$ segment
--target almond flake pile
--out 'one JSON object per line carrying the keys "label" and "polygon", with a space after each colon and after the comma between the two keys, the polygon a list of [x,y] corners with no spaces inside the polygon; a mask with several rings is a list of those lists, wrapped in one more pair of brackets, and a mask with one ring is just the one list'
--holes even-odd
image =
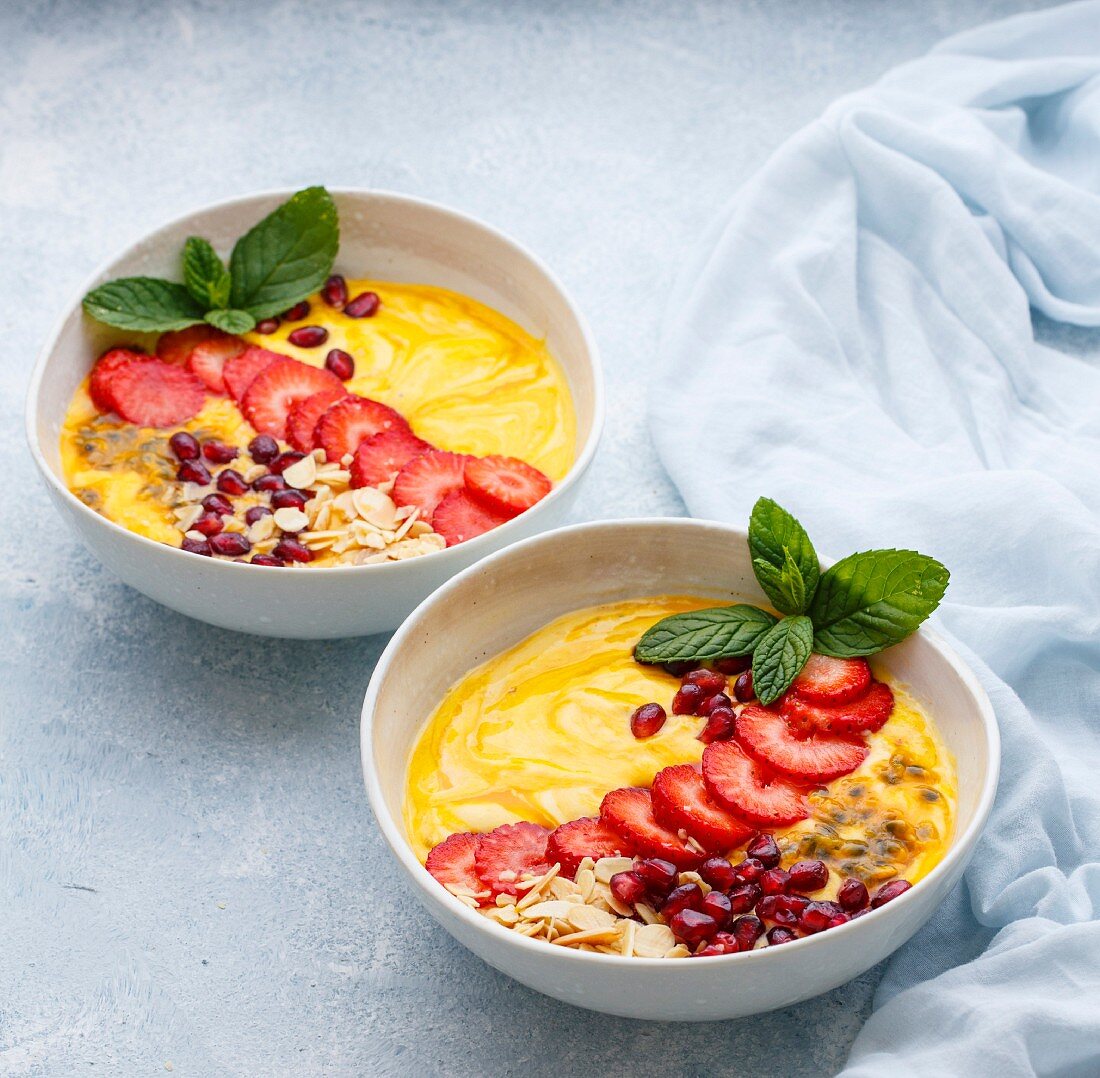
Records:
{"label": "almond flake pile", "polygon": [[[614,874],[632,869],[633,860],[623,857],[606,857],[594,862],[590,857],[582,860],[573,881],[559,875],[560,865],[555,864],[544,875],[537,877],[526,875],[515,883],[520,895],[498,894],[494,905],[480,907],[477,900],[487,893],[475,894],[447,885],[452,894],[487,918],[524,935],[578,950],[631,957],[660,958],[678,958],[691,956],[689,948],[677,942],[671,931],[651,907],[639,903],[636,912],[641,921],[631,916],[632,910],[618,901],[611,892],[609,883]],[[682,879],[706,886],[695,873],[684,873]]]}

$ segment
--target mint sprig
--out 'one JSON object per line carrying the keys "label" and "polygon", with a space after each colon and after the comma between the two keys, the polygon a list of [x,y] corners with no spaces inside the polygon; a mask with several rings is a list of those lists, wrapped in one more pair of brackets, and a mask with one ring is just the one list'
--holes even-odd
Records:
{"label": "mint sprig", "polygon": [[754,573],[765,594],[785,617],[777,619],[769,612],[745,603],[672,615],[652,625],[635,646],[634,657],[641,663],[698,662],[751,654],[754,688],[757,698],[767,706],[782,697],[813,652],[841,658],[870,656],[902,641],[916,630],[940,604],[949,582],[948,569],[931,557],[907,550],[872,550],[850,555],[822,574],[812,542],[799,521],[771,499],[758,499],[750,516],[748,539]]}
{"label": "mint sprig", "polygon": [[182,260],[183,284],[155,278],[122,278],[107,282],[85,296],[82,307],[93,319],[115,327],[137,332],[166,332],[205,322],[234,334],[249,332],[257,321],[277,315],[318,290],[331,272],[339,244],[338,210],[324,187],[310,187],[295,194],[236,241],[228,269],[210,243],[202,237],[190,237],[185,243]]}

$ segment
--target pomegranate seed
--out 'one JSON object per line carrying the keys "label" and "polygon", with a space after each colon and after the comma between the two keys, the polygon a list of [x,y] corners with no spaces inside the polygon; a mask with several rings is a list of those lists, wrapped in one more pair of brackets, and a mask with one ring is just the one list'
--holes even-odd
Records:
{"label": "pomegranate seed", "polygon": [[733,914],[742,914],[747,913],[762,902],[761,895],[761,889],[756,883],[740,883],[729,889],[728,894],[731,904],[731,910]]}
{"label": "pomegranate seed", "polygon": [[772,868],[764,872],[761,876],[759,882],[760,887],[764,894],[782,894],[786,892],[789,882],[789,874],[783,868]]}
{"label": "pomegranate seed", "polygon": [[837,897],[838,903],[846,912],[851,913],[864,909],[868,905],[869,895],[866,886],[859,880],[852,878],[847,878],[839,889]]}
{"label": "pomegranate seed", "polygon": [[230,532],[224,532],[211,538],[210,543],[212,550],[216,553],[224,556],[239,557],[250,552],[251,544],[247,538],[240,533]]}
{"label": "pomegranate seed", "polygon": [[303,509],[308,501],[307,497],[302,491],[293,488],[285,490],[274,491],[271,496],[271,503],[274,509],[288,508]]}
{"label": "pomegranate seed", "polygon": [[662,668],[668,673],[678,678],[695,668],[695,664],[690,661],[671,661],[662,664]]}
{"label": "pomegranate seed", "polygon": [[721,891],[713,890],[704,897],[702,904],[701,911],[712,917],[720,928],[727,926],[731,919],[732,907],[731,900]]}
{"label": "pomegranate seed", "polygon": [[347,302],[344,308],[344,312],[347,316],[355,318],[370,317],[376,314],[380,306],[381,302],[377,294],[370,291],[366,291]]}
{"label": "pomegranate seed", "polygon": [[751,667],[751,656],[740,656],[736,657],[722,658],[714,661],[713,665],[716,670],[724,675],[731,676],[739,674],[747,670]]}
{"label": "pomegranate seed", "polygon": [[327,280],[321,291],[324,302],[331,307],[341,311],[347,303],[349,294],[345,278],[341,275],[332,275]]}
{"label": "pomegranate seed", "polygon": [[725,891],[738,882],[732,864],[724,857],[713,857],[706,860],[698,870],[700,876],[709,886],[715,889]]}
{"label": "pomegranate seed", "polygon": [[610,882],[610,888],[615,898],[625,905],[632,907],[647,900],[648,896],[645,884],[635,872],[625,871],[612,875]]}
{"label": "pomegranate seed", "polygon": [[689,683],[682,686],[675,694],[672,703],[672,712],[677,715],[692,714],[698,714],[698,709],[705,697],[702,689],[697,685]]}
{"label": "pomegranate seed", "polygon": [[353,377],[355,369],[354,361],[350,354],[343,350],[334,348],[327,353],[325,367],[343,381],[346,381]]}
{"label": "pomegranate seed", "polygon": [[308,325],[294,330],[288,336],[288,342],[296,347],[309,348],[318,347],[326,342],[328,338],[328,330],[321,326],[315,325]]}
{"label": "pomegranate seed", "polygon": [[190,482],[202,485],[208,485],[211,481],[211,474],[204,464],[196,460],[187,460],[182,463],[177,471],[177,479],[183,482]]}
{"label": "pomegranate seed", "polygon": [[713,695],[705,699],[700,707],[700,713],[703,715],[710,715],[714,710],[721,709],[730,710],[732,707],[732,702],[729,696],[722,692]]}
{"label": "pomegranate seed", "polygon": [[636,859],[634,865],[634,871],[646,885],[650,893],[658,897],[665,897],[676,885],[679,878],[678,869],[670,862],[658,858]]}
{"label": "pomegranate seed", "polygon": [[252,490],[259,492],[267,492],[284,490],[288,489],[288,485],[281,475],[276,475],[268,473],[257,478],[252,484]]}
{"label": "pomegranate seed", "polygon": [[661,906],[662,915],[667,919],[679,912],[687,909],[700,910],[702,905],[703,897],[702,891],[696,883],[688,883],[673,889]]}
{"label": "pomegranate seed", "polygon": [[877,890],[870,903],[872,909],[876,909],[896,898],[911,888],[911,884],[904,880],[896,880],[885,884]]}
{"label": "pomegranate seed", "polygon": [[665,723],[667,717],[665,709],[659,704],[655,702],[650,702],[642,705],[635,709],[630,718],[630,729],[635,738],[641,739],[650,737],[658,733]]}
{"label": "pomegranate seed", "polygon": [[253,506],[246,511],[244,517],[246,523],[250,525],[263,518],[264,516],[271,515],[272,511],[268,506]]}
{"label": "pomegranate seed", "polygon": [[281,453],[270,462],[269,466],[271,472],[281,476],[286,469],[304,458],[305,454],[301,452],[292,450]]}
{"label": "pomegranate seed", "polygon": [[707,717],[707,722],[696,738],[705,744],[709,744],[714,741],[727,740],[733,735],[735,716],[731,708],[719,707],[710,712]]}
{"label": "pomegranate seed", "polygon": [[779,896],[772,895],[768,895],[760,898],[755,907],[755,912],[759,918],[770,921],[774,921],[779,908],[778,903]]}
{"label": "pomegranate seed", "polygon": [[693,957],[708,957],[725,955],[735,953],[740,949],[735,938],[728,932],[718,931],[715,936],[713,941],[694,953]]}
{"label": "pomegranate seed", "polygon": [[209,542],[205,539],[201,540],[194,539],[184,536],[181,543],[181,549],[188,552],[204,556],[211,556],[212,552]]}
{"label": "pomegranate seed", "polygon": [[755,858],[749,857],[734,866],[735,875],[737,879],[743,882],[757,882],[765,870],[763,863]]}
{"label": "pomegranate seed", "polygon": [[800,918],[797,926],[805,933],[812,934],[822,931],[829,927],[831,915],[821,903],[811,902]]}
{"label": "pomegranate seed", "polygon": [[218,490],[226,494],[239,495],[249,490],[249,485],[240,472],[234,469],[228,468],[221,471],[217,477],[217,484]]}
{"label": "pomegranate seed", "polygon": [[277,318],[263,319],[255,324],[255,332],[264,335],[268,335],[275,332],[278,328],[281,321]]}
{"label": "pomegranate seed", "polygon": [[697,668],[687,673],[683,678],[683,684],[697,684],[707,698],[726,689],[728,680],[720,673],[703,668]]}
{"label": "pomegranate seed", "polygon": [[224,529],[224,523],[219,515],[210,513],[206,513],[191,524],[191,528],[208,537],[218,534]]}
{"label": "pomegranate seed", "polygon": [[252,564],[267,566],[280,567],[285,566],[285,562],[281,559],[271,554],[255,554],[250,560]]}
{"label": "pomegranate seed", "polygon": [[180,431],[172,435],[168,442],[172,451],[180,461],[196,460],[200,454],[200,444],[194,436],[187,432]]}
{"label": "pomegranate seed", "polygon": [[731,933],[738,944],[740,950],[749,950],[753,948],[756,942],[765,931],[765,927],[761,920],[753,916],[743,916],[736,919],[731,926]]}
{"label": "pomegranate seed", "polygon": [[214,440],[206,442],[202,448],[203,456],[212,463],[223,464],[229,463],[237,457],[239,452],[237,447]]}
{"label": "pomegranate seed", "polygon": [[248,447],[249,454],[256,463],[266,464],[273,460],[279,453],[279,447],[277,442],[271,435],[261,434],[251,440]]}
{"label": "pomegranate seed", "polygon": [[211,493],[204,497],[201,503],[203,507],[207,512],[222,515],[232,514],[233,510],[231,502],[223,494]]}
{"label": "pomegranate seed", "polygon": [[770,918],[777,923],[789,926],[795,926],[800,920],[802,915],[810,904],[809,900],[800,896],[782,895],[772,896],[775,900],[774,912]]}
{"label": "pomegranate seed", "polygon": [[694,945],[708,940],[718,931],[718,925],[712,916],[692,909],[682,909],[669,919],[669,927],[676,938],[687,944]]}
{"label": "pomegranate seed", "polygon": [[294,539],[284,537],[276,546],[272,552],[276,556],[285,560],[306,563],[312,561],[313,555],[309,548]]}
{"label": "pomegranate seed", "polygon": [[746,853],[748,857],[758,860],[768,868],[773,868],[779,865],[780,857],[780,850],[773,836],[767,833],[763,832],[756,835],[746,848]]}
{"label": "pomegranate seed", "polygon": [[310,304],[304,300],[296,304],[282,315],[283,321],[301,321],[310,313]]}
{"label": "pomegranate seed", "polygon": [[734,685],[734,695],[737,701],[743,703],[751,701],[754,697],[752,673],[750,670],[738,676]]}
{"label": "pomegranate seed", "polygon": [[827,884],[829,877],[828,869],[822,861],[814,860],[812,861],[800,861],[790,867],[789,872],[789,886],[792,891],[811,892],[819,890]]}
{"label": "pomegranate seed", "polygon": [[792,942],[798,938],[796,933],[785,927],[777,926],[769,930],[767,934],[767,938],[769,945],[777,945]]}

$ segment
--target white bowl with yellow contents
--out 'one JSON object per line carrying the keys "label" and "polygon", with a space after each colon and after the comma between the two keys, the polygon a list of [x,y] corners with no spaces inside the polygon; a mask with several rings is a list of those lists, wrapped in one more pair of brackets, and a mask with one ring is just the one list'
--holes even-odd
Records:
{"label": "white bowl with yellow contents", "polygon": [[[467,752],[474,772],[504,745],[504,753],[524,754],[524,738],[511,728],[510,714],[528,725],[531,746],[497,804],[519,807],[519,819],[591,814],[598,794],[586,790],[606,765],[607,786],[648,783],[650,776],[632,773],[628,754],[701,751],[692,728],[634,743],[626,728],[632,706],[623,677],[638,620],[608,620],[630,630],[610,648],[595,637],[582,656],[569,650],[603,615],[582,625],[567,615],[639,603],[638,610],[651,613],[655,596],[693,596],[718,605],[732,601],[765,602],[751,568],[745,532],[722,524],[693,520],[622,520],[567,527],[512,546],[467,569],[425,600],[393,637],[374,672],[362,707],[361,755],[369,798],[384,836],[419,900],[456,939],[497,969],[546,994],[584,1008],[649,1020],[722,1020],[789,1005],[843,984],[889,955],[915,933],[957,883],[972,854],[994,798],[999,770],[999,735],[990,702],[973,674],[945,642],[925,628],[875,661],[876,674],[894,685],[917,750],[939,753],[943,788],[952,801],[949,833],[937,837],[937,856],[914,868],[911,890],[862,917],[817,935],[779,946],[707,958],[642,958],[581,951],[530,938],[482,916],[442,887],[424,867],[425,817],[440,810],[444,830],[486,830],[503,821],[490,814],[478,821],[476,799],[462,800],[476,784],[449,776],[433,802],[416,801],[420,792],[432,786],[424,762],[425,735],[442,746],[447,731],[434,728],[440,714],[455,724],[449,755]],[[538,711],[522,711],[522,697],[538,680],[557,676],[563,668],[583,680],[573,690],[582,698],[552,703],[556,715],[543,725]],[[593,693],[588,699],[592,723],[604,722],[607,699],[622,712],[619,738],[589,737],[579,724],[586,702],[578,686],[593,676]],[[461,727],[464,704],[449,693],[460,681],[475,695],[491,679],[494,695],[472,701],[477,729]],[[558,791],[544,798],[527,780],[531,759]],[[601,681],[589,661],[619,664],[619,672]],[[557,640],[536,635],[553,623],[563,627]],[[922,732],[919,713],[934,718]]]}
{"label": "white bowl with yellow contents", "polygon": [[[287,198],[289,191],[266,192],[212,205],[182,217],[138,241],[99,270],[66,311],[39,356],[28,393],[27,428],[30,447],[56,507],[87,547],[125,582],[174,610],[222,627],[266,635],[301,638],[334,638],[392,630],[427,595],[458,571],[487,554],[560,523],[569,511],[597,446],[603,423],[602,380],[596,346],[581,313],[549,269],[518,243],[465,214],[426,201],[392,193],[345,189],[332,191],[340,213],[341,237],[335,272],[386,284],[424,286],[466,296],[546,349],[563,395],[547,410],[529,393],[506,422],[517,435],[542,422],[547,428],[545,470],[555,482],[552,491],[529,510],[495,529],[446,550],[383,564],[323,567],[284,571],[192,555],[150,536],[161,523],[154,520],[142,535],[94,511],[68,488],[61,445],[67,413],[94,360],[104,349],[135,337],[93,322],[81,310],[80,297],[103,281],[122,276],[161,276],[177,279],[180,252],[186,236],[205,236],[225,255],[237,237]],[[442,447],[464,452],[508,453],[508,432],[464,397],[457,380],[451,401],[427,380],[422,386],[421,428]],[[305,359],[283,340],[286,332],[256,343]]]}

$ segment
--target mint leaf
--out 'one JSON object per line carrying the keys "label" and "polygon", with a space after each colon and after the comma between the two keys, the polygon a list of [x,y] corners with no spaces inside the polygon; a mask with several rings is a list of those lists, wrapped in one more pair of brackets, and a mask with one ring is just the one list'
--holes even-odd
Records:
{"label": "mint leaf", "polygon": [[753,654],[752,674],[754,691],[761,704],[769,705],[782,696],[806,663],[812,651],[814,636],[814,625],[807,616],[790,616],[781,620],[768,631],[758,643]]}
{"label": "mint leaf", "polygon": [[117,279],[100,286],[84,297],[83,308],[88,315],[100,322],[122,329],[138,332],[166,331],[183,329],[203,320],[203,312],[183,285],[155,278],[134,277]]}
{"label": "mint leaf", "polygon": [[197,303],[205,310],[224,308],[228,306],[231,284],[230,274],[212,246],[206,239],[192,236],[186,240],[183,253],[183,273],[185,286]]}
{"label": "mint leaf", "polygon": [[243,334],[253,329],[255,325],[255,320],[248,312],[234,309],[208,311],[204,318],[206,322],[230,334]]}
{"label": "mint leaf", "polygon": [[771,499],[761,497],[754,505],[749,522],[748,539],[754,572],[762,588],[776,608],[785,614],[800,614],[805,611],[817,588],[820,572],[817,555],[806,531],[793,516]]}
{"label": "mint leaf", "polygon": [[740,604],[731,606],[710,608],[673,615],[659,621],[649,628],[635,646],[634,657],[638,662],[650,664],[678,661],[704,661],[750,654],[760,639],[777,621],[774,616],[753,606]]}
{"label": "mint leaf", "polygon": [[312,187],[298,192],[255,226],[236,243],[230,261],[232,282],[230,298],[232,308],[247,310],[257,321],[279,314],[320,288],[330,274],[336,256],[339,240],[338,214],[332,198],[323,187]]}
{"label": "mint leaf", "polygon": [[823,574],[809,611],[815,630],[814,650],[834,657],[854,657],[874,654],[905,639],[935,610],[944,595],[949,579],[948,570],[935,559],[908,550],[872,550],[851,555],[835,564]]}

